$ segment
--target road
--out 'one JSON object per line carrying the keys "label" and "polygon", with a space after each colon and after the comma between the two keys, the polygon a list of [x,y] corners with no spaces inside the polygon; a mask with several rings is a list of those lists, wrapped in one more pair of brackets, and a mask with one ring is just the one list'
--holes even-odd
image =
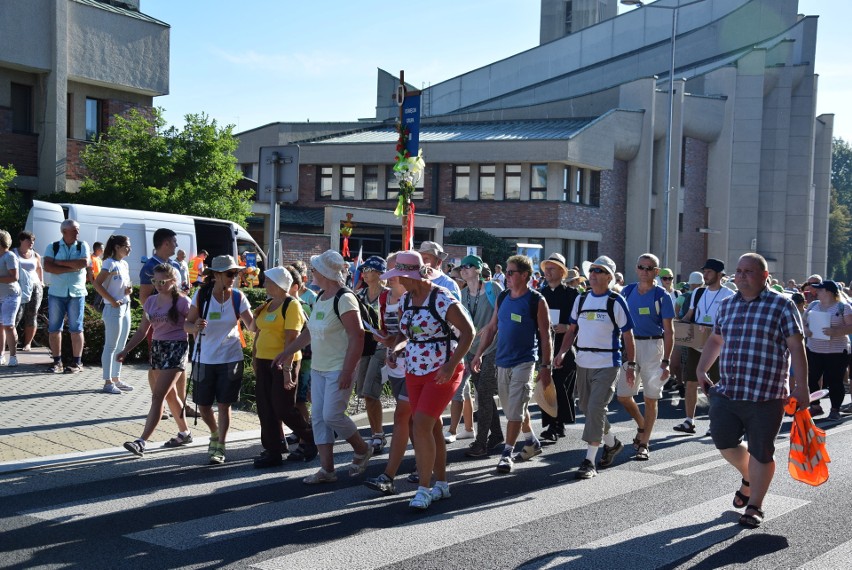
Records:
{"label": "road", "polygon": [[[575,480],[574,472],[584,456],[580,424],[570,427],[569,436],[547,447],[542,455],[503,476],[494,474],[497,457],[471,460],[462,456],[466,442],[453,443],[449,452],[452,498],[434,504],[424,513],[411,511],[406,505],[416,487],[399,476],[397,496],[385,497],[362,486],[362,477],[350,480],[341,468],[352,459],[344,444],[335,448],[340,480],[335,484],[309,488],[300,480],[318,467],[316,461],[261,472],[253,469],[250,460],[259,450],[256,440],[229,445],[227,464],[207,467],[204,445],[134,459],[125,457],[0,475],[0,566],[7,568],[209,568],[305,569],[590,568],[624,569],[645,568],[852,568],[852,511],[850,453],[852,446],[852,422],[817,422],[828,429],[831,479],[817,489],[795,481],[786,473],[788,423],[778,441],[778,473],[764,505],[767,519],[759,530],[747,530],[736,523],[739,513],[730,506],[739,478],[720,457],[707,436],[682,436],[670,429],[682,419],[676,401],[664,400],[648,463],[632,461],[630,444],[634,430],[617,403],[610,406],[616,434],[627,446],[613,466],[588,482]],[[382,455],[373,461],[366,475],[375,477],[384,469]],[[415,467],[410,449],[401,471],[404,476]],[[699,421],[700,434],[708,422]]]}

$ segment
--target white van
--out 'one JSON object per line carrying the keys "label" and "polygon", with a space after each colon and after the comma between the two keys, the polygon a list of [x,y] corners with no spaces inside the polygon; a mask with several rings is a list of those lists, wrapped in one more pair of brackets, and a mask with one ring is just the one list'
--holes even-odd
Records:
{"label": "white van", "polygon": [[[167,213],[132,210],[77,204],[58,204],[34,200],[26,222],[26,230],[34,233],[37,239],[36,252],[43,254],[49,245],[61,238],[60,224],[66,219],[73,219],[80,224],[79,239],[88,243],[90,247],[96,242],[105,243],[112,234],[128,235],[132,244],[132,253],[127,259],[134,284],[139,284],[139,274],[144,263],[153,253],[153,233],[160,228],[169,228],[177,233],[178,248],[187,252],[188,259],[196,255],[199,250],[204,249],[213,257],[220,255],[231,255],[237,258],[243,251],[254,251],[265,263],[265,255],[260,247],[243,227],[231,221]],[[50,274],[45,272],[45,281],[50,285]]]}

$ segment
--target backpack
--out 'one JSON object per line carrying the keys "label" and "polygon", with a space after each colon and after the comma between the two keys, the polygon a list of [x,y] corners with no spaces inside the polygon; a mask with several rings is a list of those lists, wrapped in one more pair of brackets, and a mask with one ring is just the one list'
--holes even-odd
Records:
{"label": "backpack", "polygon": [[[338,319],[340,319],[339,304],[339,300],[344,294],[349,293],[355,297],[362,322],[366,323],[377,330],[381,330],[381,321],[378,313],[375,308],[364,300],[347,287],[341,287],[335,295],[333,303],[333,309]],[[371,333],[365,331],[364,338],[363,348],[361,356],[372,356],[376,351],[378,344]],[[318,298],[325,292],[321,290],[318,294]]]}
{"label": "backpack", "polygon": [[[532,315],[534,320],[536,333],[538,334],[538,307],[539,301],[544,298],[539,291],[535,289],[529,289],[532,293],[529,303],[530,303],[530,314]],[[495,310],[499,310],[499,304],[508,296],[510,291],[508,289],[504,289],[498,296],[496,301]]]}
{"label": "backpack", "polygon": [[[54,242],[53,242],[52,246],[54,257],[58,254],[60,247],[60,241],[56,241]],[[76,243],[77,253],[80,254],[82,250],[82,243],[78,240]]]}
{"label": "backpack", "polygon": [[[242,300],[242,293],[237,289],[232,289],[232,302],[233,308],[236,318],[239,337],[241,345],[244,349],[247,345],[243,333],[239,310]],[[200,289],[198,298],[200,313],[203,319],[206,319],[212,297],[212,287]]]}
{"label": "backpack", "polygon": [[[623,345],[623,341],[620,334],[620,330],[615,319],[614,310],[615,302],[619,295],[611,291],[608,296],[605,309],[612,323],[614,331],[619,333],[619,345]],[[577,315],[578,322],[582,313],[596,313],[601,311],[597,309],[583,310],[583,306],[589,294],[589,290],[579,295]],[[577,346],[577,350],[581,350],[591,352],[621,352],[621,346],[614,348],[593,348]]]}
{"label": "backpack", "polygon": [[[413,342],[424,343],[446,343],[446,347],[445,354],[446,358],[445,362],[448,362],[451,352],[451,342],[458,339],[452,328],[446,320],[440,317],[436,305],[436,300],[440,287],[433,287],[428,297],[426,308],[434,318],[440,325],[444,336],[428,339],[417,339]],[[409,310],[411,301],[410,294],[406,294],[404,299],[402,314]],[[451,298],[455,298],[448,290],[443,289]],[[417,311],[424,307],[415,307]]]}
{"label": "backpack", "polygon": [[497,300],[495,295],[494,284],[492,281],[486,281],[485,284],[485,291],[487,299],[489,303],[492,307],[496,307]]}

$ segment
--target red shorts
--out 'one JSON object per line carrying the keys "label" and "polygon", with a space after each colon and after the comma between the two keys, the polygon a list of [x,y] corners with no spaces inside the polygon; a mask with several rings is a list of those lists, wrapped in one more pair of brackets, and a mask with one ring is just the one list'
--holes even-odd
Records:
{"label": "red shorts", "polygon": [[438,419],[446,408],[462,381],[465,367],[461,361],[454,371],[451,381],[440,385],[435,383],[434,379],[438,372],[438,369],[428,374],[420,376],[406,372],[406,386],[412,413],[420,412]]}

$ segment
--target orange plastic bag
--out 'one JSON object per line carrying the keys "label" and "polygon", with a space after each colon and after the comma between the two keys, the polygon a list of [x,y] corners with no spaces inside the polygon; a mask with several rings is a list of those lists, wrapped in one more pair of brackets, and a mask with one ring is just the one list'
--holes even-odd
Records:
{"label": "orange plastic bag", "polygon": [[795,398],[791,398],[785,408],[786,412],[794,417],[790,433],[790,450],[788,460],[788,469],[792,477],[797,480],[813,486],[819,486],[829,479],[828,465],[830,458],[825,446],[826,440],[825,431],[816,426],[807,408],[796,412],[797,403]]}

